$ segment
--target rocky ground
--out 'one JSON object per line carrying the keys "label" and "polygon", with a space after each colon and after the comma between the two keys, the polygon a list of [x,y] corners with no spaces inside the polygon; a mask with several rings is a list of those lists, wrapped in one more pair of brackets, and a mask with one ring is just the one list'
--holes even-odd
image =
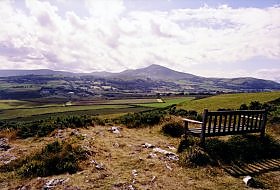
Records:
{"label": "rocky ground", "polygon": [[[160,126],[156,126],[152,128],[130,129],[123,126],[111,126],[97,126],[86,129],[68,129],[55,131],[51,136],[42,138],[14,139],[0,138],[0,165],[6,164],[13,160],[30,154],[41,149],[47,143],[57,140],[66,140],[80,145],[86,150],[88,150],[88,159],[80,164],[82,170],[72,174],[63,174],[55,176],[31,178],[24,179],[10,172],[6,173],[0,173],[0,189],[16,189],[20,190],[39,189],[62,189],[69,190],[92,189],[110,189],[117,190],[126,189],[130,190],[139,189],[166,189],[170,190],[191,189],[249,189],[242,180],[242,177],[237,178],[226,173],[222,168],[208,166],[191,168],[183,167],[178,164],[179,155],[177,153],[177,148],[181,139],[164,136],[160,131]],[[269,189],[280,189],[280,185],[279,171],[272,171],[255,177],[264,182]]]}

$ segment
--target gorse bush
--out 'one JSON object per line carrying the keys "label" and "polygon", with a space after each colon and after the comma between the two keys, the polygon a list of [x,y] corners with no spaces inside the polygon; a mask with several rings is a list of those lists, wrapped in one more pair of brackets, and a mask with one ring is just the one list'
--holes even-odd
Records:
{"label": "gorse bush", "polygon": [[179,160],[181,165],[186,166],[203,166],[211,163],[211,159],[207,152],[200,147],[196,145],[195,145],[187,148],[180,156]]}
{"label": "gorse bush", "polygon": [[178,153],[180,153],[187,149],[187,148],[198,144],[199,142],[198,138],[196,138],[192,136],[189,136],[185,139],[181,140],[177,150]]}
{"label": "gorse bush", "polygon": [[75,146],[65,142],[61,143],[57,141],[54,142],[47,145],[40,151],[24,158],[20,158],[16,160],[10,162],[9,164],[1,166],[0,170],[3,172],[14,171],[18,174],[23,177],[33,177],[40,176],[40,177],[60,174],[68,172],[69,173],[73,173],[77,172],[80,168],[78,162],[87,158],[87,152],[80,147],[79,146]]}
{"label": "gorse bush", "polygon": [[264,109],[268,111],[268,122],[274,124],[279,124],[280,122],[280,116],[279,118],[280,112],[280,98],[279,98],[275,100],[270,102],[264,103],[263,104],[257,101],[254,101],[250,102],[249,106],[245,104],[240,105],[240,110],[255,110]]}
{"label": "gorse bush", "polygon": [[[259,136],[251,135],[246,135],[242,136],[234,136],[230,137],[227,141],[223,141],[216,138],[208,139],[205,144],[204,152],[208,155],[212,163],[216,163],[221,162],[221,163],[242,162],[250,162],[255,161],[261,159],[265,159],[280,158],[280,144],[278,141],[274,140],[269,136],[265,136],[263,140]],[[188,139],[181,142],[178,148],[178,152],[182,152],[184,156],[182,162],[192,162],[196,165],[196,161],[192,159],[195,155],[190,154],[189,150],[197,149],[192,147],[197,147],[197,142]],[[187,158],[186,156],[191,156],[191,158]],[[202,154],[200,151],[198,155]],[[184,152],[187,151],[187,153]],[[215,162],[212,161],[215,160]]]}
{"label": "gorse bush", "polygon": [[272,103],[263,103],[263,104],[258,101],[251,101],[249,105],[245,104],[241,104],[239,109],[242,110],[258,110],[265,109],[269,112],[275,111],[276,109],[275,104],[274,106],[272,101]]}
{"label": "gorse bush", "polygon": [[194,110],[191,110],[187,111],[189,110],[180,109],[176,109],[176,107],[177,106],[173,105],[169,107],[168,108],[167,110],[170,115],[180,116],[185,117],[189,117],[187,118],[198,120],[200,121],[202,118],[200,114],[198,114],[198,112]]}
{"label": "gorse bush", "polygon": [[188,110],[179,109],[177,110],[175,105],[173,105],[166,107],[153,110],[145,111],[137,113],[129,113],[122,116],[114,120],[115,122],[123,124],[129,127],[130,128],[135,128],[147,126],[152,126],[160,123],[161,119],[168,114],[178,116],[185,116],[192,119],[196,119],[201,121],[202,119],[201,115],[197,113],[197,112],[193,110],[187,111]]}
{"label": "gorse bush", "polygon": [[167,135],[174,137],[181,137],[182,134],[183,136],[184,132],[184,128],[181,123],[175,122],[169,122],[171,123],[164,124],[162,128],[162,132]]}
{"label": "gorse bush", "polygon": [[166,113],[164,111],[160,110],[151,110],[153,111],[149,111],[137,113],[129,113],[124,115],[119,118],[118,119],[119,123],[123,124],[130,128],[136,128],[146,126],[152,126],[158,124]]}

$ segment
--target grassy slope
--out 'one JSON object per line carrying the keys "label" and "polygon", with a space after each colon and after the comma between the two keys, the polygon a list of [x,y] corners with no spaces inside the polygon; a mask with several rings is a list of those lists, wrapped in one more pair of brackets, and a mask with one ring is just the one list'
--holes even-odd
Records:
{"label": "grassy slope", "polygon": [[188,102],[192,100],[194,98],[192,97],[179,97],[177,98],[163,98],[164,103],[146,103],[138,104],[136,105],[141,106],[155,108],[161,108],[169,106],[174,104],[178,104],[184,102]]}
{"label": "grassy slope", "polygon": [[242,103],[248,104],[252,101],[266,102],[274,100],[280,97],[280,91],[275,92],[254,93],[227,94],[221,95],[220,95],[202,99],[195,100],[184,102],[178,105],[178,108],[181,108],[189,110],[196,110],[200,112],[202,112],[204,108],[208,108],[210,110],[216,110],[220,108],[224,108],[237,109]]}

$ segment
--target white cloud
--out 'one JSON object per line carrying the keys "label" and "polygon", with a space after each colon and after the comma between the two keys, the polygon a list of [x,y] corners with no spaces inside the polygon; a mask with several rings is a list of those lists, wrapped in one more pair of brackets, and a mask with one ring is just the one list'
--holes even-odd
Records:
{"label": "white cloud", "polygon": [[[150,64],[159,64],[187,72],[195,71],[192,66],[198,64],[211,64],[218,69],[210,71],[211,76],[237,76],[243,72],[232,67],[232,74],[220,71],[219,65],[247,60],[259,56],[269,59],[280,60],[280,7],[272,7],[263,9],[255,8],[242,8],[236,9],[226,6],[221,6],[217,8],[205,7],[197,9],[176,9],[168,11],[134,11],[126,9],[122,0],[110,0],[100,1],[86,0],[84,5],[90,16],[86,17],[79,16],[79,11],[66,12],[64,16],[58,11],[62,8],[49,2],[26,0],[27,13],[19,9],[15,9],[11,1],[0,1],[0,56],[1,60],[0,69],[25,68],[45,68],[83,72],[89,72],[97,70],[118,71],[129,68],[137,68],[146,66]],[[244,72],[251,76],[258,76],[271,79],[264,71],[257,71],[257,67],[252,73]],[[201,70],[200,75],[208,72]],[[270,71],[276,68],[266,68]]]}
{"label": "white cloud", "polygon": [[101,0],[103,1],[97,0],[85,0],[85,4],[88,9],[89,13],[94,17],[97,17],[102,19],[106,18],[107,19],[112,19],[119,16],[121,14],[122,14],[125,9],[124,4],[122,0]]}

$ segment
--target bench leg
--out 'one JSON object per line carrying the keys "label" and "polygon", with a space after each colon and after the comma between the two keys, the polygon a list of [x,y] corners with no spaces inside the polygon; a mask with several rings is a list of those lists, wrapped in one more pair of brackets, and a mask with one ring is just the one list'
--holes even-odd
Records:
{"label": "bench leg", "polygon": [[265,131],[263,129],[260,134],[260,138],[263,139],[264,139]]}
{"label": "bench leg", "polygon": [[199,143],[200,147],[205,148],[205,138],[206,137],[202,136],[200,138],[200,145]]}
{"label": "bench leg", "polygon": [[188,121],[185,121],[184,124],[184,130],[185,136],[185,140],[187,140],[188,132]]}

